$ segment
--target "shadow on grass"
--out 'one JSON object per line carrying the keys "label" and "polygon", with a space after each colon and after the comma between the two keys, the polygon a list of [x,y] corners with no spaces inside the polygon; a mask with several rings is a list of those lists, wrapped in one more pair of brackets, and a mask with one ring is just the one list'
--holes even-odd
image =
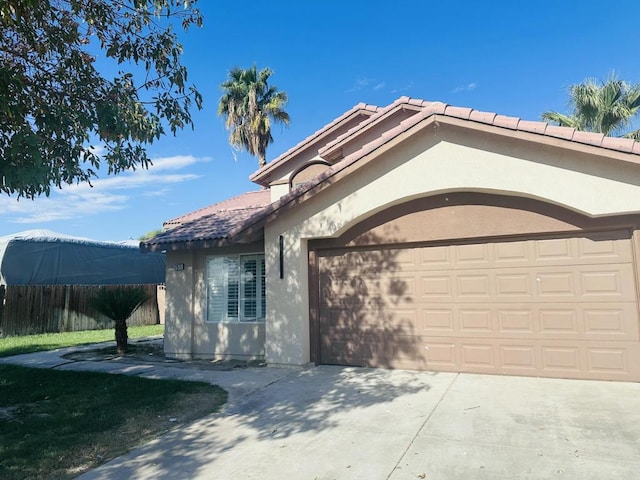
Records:
{"label": "shadow on grass", "polygon": [[0,478],[7,480],[30,478],[71,478],[166,432],[176,426],[216,411],[226,402],[227,394],[221,388],[204,383],[173,380],[153,380],[131,376],[89,372],[58,371],[46,369],[34,369],[9,365],[0,365]]}

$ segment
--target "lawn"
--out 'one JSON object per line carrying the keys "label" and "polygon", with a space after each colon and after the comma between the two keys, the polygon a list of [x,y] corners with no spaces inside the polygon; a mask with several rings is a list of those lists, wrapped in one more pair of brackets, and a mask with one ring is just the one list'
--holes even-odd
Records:
{"label": "lawn", "polygon": [[3,480],[34,479],[69,479],[122,454],[176,426],[216,411],[226,402],[227,394],[221,388],[204,383],[172,380],[154,380],[137,377],[90,372],[78,372],[35,369],[9,365],[0,365],[0,476]]}
{"label": "lawn", "polygon": [[[55,333],[0,338],[0,357],[10,356],[18,354],[49,350],[66,347],[114,340],[114,329]],[[128,334],[129,338],[142,337],[156,335],[162,335],[164,332],[164,325],[149,325],[145,326],[132,326],[128,327]]]}

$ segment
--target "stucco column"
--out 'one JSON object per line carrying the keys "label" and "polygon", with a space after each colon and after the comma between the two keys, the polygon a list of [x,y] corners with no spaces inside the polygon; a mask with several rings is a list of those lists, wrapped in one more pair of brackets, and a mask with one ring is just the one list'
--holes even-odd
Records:
{"label": "stucco column", "polygon": [[[307,264],[307,242],[290,232],[282,233],[267,226],[265,230],[265,256],[267,277],[266,282],[267,306],[265,341],[265,359],[269,365],[302,365],[310,362],[309,343],[308,269]],[[282,278],[280,278],[280,243],[279,236],[283,234],[283,265]]]}
{"label": "stucco column", "polygon": [[194,251],[189,251],[167,252],[167,263],[166,282],[167,286],[165,320],[164,350],[168,357],[183,359],[190,359],[193,351],[193,299],[195,283],[194,278]]}

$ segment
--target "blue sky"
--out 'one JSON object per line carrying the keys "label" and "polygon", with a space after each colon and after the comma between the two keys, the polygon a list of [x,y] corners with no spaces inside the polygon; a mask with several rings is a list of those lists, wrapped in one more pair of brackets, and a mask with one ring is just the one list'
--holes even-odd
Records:
{"label": "blue sky", "polygon": [[228,144],[223,122],[216,113],[220,85],[231,67],[268,66],[275,70],[271,82],[289,94],[290,128],[275,127],[267,159],[274,158],[360,101],[383,106],[403,95],[535,120],[547,109],[565,111],[567,87],[588,77],[605,78],[612,70],[628,81],[639,82],[640,11],[635,0],[606,3],[591,0],[505,1],[353,0],[224,2],[201,0],[199,6],[205,17],[204,27],[181,35],[189,78],[204,96],[204,110],[194,112],[195,129],[168,136],[147,148],[155,165],[149,169],[96,179],[93,187],[73,185],[34,201],[0,196],[0,236],[38,227],[99,240],[125,240],[161,227],[163,221],[255,188],[247,177],[256,170],[257,160],[243,153],[235,156]]}

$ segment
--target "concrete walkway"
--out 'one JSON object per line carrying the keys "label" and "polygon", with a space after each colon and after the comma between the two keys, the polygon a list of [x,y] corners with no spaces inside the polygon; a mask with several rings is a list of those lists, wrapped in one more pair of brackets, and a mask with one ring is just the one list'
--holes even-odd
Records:
{"label": "concrete walkway", "polygon": [[299,369],[249,368],[224,372],[171,364],[124,364],[120,362],[68,362],[55,352],[4,358],[0,361],[61,369],[99,370],[158,378],[191,378],[216,383],[231,392],[228,406],[221,414],[211,415],[176,430],[79,478],[84,479],[309,479],[515,479],[567,479],[638,478],[640,462],[640,384],[365,369],[323,366]]}

